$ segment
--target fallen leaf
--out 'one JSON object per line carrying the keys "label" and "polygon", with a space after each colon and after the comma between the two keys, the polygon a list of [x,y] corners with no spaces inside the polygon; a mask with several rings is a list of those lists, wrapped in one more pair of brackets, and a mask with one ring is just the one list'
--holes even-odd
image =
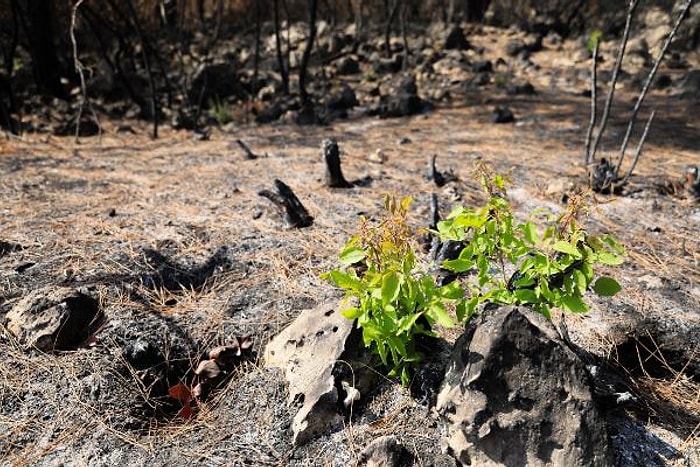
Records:
{"label": "fallen leaf", "polygon": [[170,386],[168,393],[170,397],[184,404],[188,405],[192,397],[189,387],[182,383],[179,383],[171,387]]}

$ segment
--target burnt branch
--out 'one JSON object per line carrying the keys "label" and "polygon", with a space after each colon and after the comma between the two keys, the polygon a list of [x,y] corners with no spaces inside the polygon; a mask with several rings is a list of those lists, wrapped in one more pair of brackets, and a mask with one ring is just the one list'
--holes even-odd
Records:
{"label": "burnt branch", "polygon": [[313,222],[313,218],[302,204],[289,186],[276,178],[274,182],[276,192],[268,190],[261,190],[258,194],[268,199],[275,204],[280,212],[284,213],[284,219],[290,228],[301,228],[311,226]]}
{"label": "burnt branch", "polygon": [[245,157],[245,159],[252,160],[257,159],[258,155],[252,152],[250,148],[240,139],[237,139],[236,142],[240,148],[244,151]]}
{"label": "burnt branch", "polygon": [[437,170],[436,165],[436,155],[432,155],[429,160],[427,178],[433,181],[438,187],[442,187],[448,183],[456,180],[458,178],[451,172],[447,172],[443,173]]}
{"label": "burnt branch", "polygon": [[333,188],[351,188],[353,185],[345,179],[342,173],[339,148],[337,142],[333,139],[327,139],[322,141],[322,151],[326,167],[325,180],[326,186]]}

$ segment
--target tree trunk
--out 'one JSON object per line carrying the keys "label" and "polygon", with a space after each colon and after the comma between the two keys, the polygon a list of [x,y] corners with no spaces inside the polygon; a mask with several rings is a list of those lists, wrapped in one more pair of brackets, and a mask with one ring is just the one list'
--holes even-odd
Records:
{"label": "tree trunk", "polygon": [[309,0],[309,34],[307,39],[306,46],[303,53],[299,71],[299,92],[303,106],[308,105],[309,101],[309,96],[306,89],[306,75],[311,53],[312,51],[316,36],[316,18],[317,14],[318,0]]}
{"label": "tree trunk", "polygon": [[68,98],[68,93],[66,89],[61,83],[61,78],[64,70],[59,60],[53,39],[54,35],[53,31],[54,9],[53,0],[28,0],[29,29],[28,34],[32,59],[32,64],[35,80],[40,89],[62,99]]}

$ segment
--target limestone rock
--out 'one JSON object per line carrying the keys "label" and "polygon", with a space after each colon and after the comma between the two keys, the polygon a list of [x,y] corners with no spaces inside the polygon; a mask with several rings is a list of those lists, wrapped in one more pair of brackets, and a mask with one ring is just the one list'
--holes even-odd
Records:
{"label": "limestone rock", "polygon": [[91,324],[96,322],[99,312],[98,302],[94,298],[70,288],[50,286],[35,290],[20,300],[7,315],[8,323],[7,327],[18,339],[22,344],[47,352],[58,350],[72,350],[88,337]]}
{"label": "limestone rock", "polygon": [[332,372],[337,361],[344,352],[353,328],[353,321],[347,319],[338,312],[335,303],[327,303],[315,308],[302,311],[298,317],[265,347],[265,366],[284,368],[289,386],[289,405],[300,404],[300,408],[292,423],[295,445],[300,445],[317,435],[342,425],[343,417],[338,413],[339,397]]}
{"label": "limestone rock", "polygon": [[583,363],[563,342],[553,325],[542,316],[528,310],[511,307],[502,307],[473,318],[455,345],[451,362],[440,392],[436,408],[447,425],[449,436],[447,442],[448,450],[461,465],[497,466],[592,465],[611,465],[606,425],[595,407],[586,369]]}

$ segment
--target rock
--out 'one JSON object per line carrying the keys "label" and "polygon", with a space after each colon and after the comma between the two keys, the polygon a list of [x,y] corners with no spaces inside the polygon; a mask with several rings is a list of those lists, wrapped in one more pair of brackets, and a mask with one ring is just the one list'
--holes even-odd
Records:
{"label": "rock", "polygon": [[462,28],[458,25],[454,25],[447,36],[444,43],[444,50],[467,50],[472,46],[466,37]]}
{"label": "rock", "polygon": [[18,302],[7,315],[8,322],[7,327],[18,339],[22,344],[28,347],[34,347],[45,352],[74,349],[88,337],[91,327],[97,320],[99,313],[99,307],[97,301],[89,296],[70,288],[50,286],[33,291]]}
{"label": "rock", "polygon": [[395,90],[389,94],[381,95],[379,105],[367,111],[369,115],[377,115],[383,118],[387,118],[407,116],[418,114],[423,112],[431,108],[431,104],[420,98],[417,93],[417,85],[414,77],[410,75],[406,75],[401,80],[399,84]]}
{"label": "rock", "polygon": [[398,440],[394,435],[380,437],[371,442],[360,454],[360,462],[364,462],[367,467],[397,467],[410,464],[411,456],[407,450]]}
{"label": "rock", "polygon": [[489,60],[479,60],[474,62],[473,62],[471,67],[473,72],[476,73],[493,72],[493,63]]}
{"label": "rock", "polygon": [[512,83],[506,87],[506,93],[510,95],[535,95],[536,93],[533,85],[528,81],[524,81],[520,82],[516,82]]}
{"label": "rock", "polygon": [[0,241],[0,257],[13,252],[20,251],[23,249],[22,245],[1,240]]}
{"label": "rock", "polygon": [[192,81],[192,85],[188,91],[189,98],[194,102],[198,102],[202,101],[207,105],[210,100],[215,98],[220,99],[231,96],[235,96],[239,98],[244,98],[246,93],[241,83],[237,68],[232,59],[225,62],[207,64],[202,66],[196,73]]}
{"label": "rock", "polygon": [[688,71],[680,83],[680,88],[682,92],[681,96],[684,98],[689,98],[697,100],[700,100],[700,69],[694,69]]}
{"label": "rock", "polygon": [[339,60],[336,66],[336,73],[339,75],[354,75],[360,73],[360,68],[359,63],[356,59],[352,57],[346,56]]}
{"label": "rock", "polygon": [[492,114],[492,122],[497,124],[504,123],[511,123],[515,121],[515,118],[513,113],[509,108],[505,107],[496,107]]}
{"label": "rock", "polygon": [[325,104],[327,114],[331,119],[340,118],[348,118],[348,110],[349,110],[359,105],[359,102],[353,89],[346,85],[345,84],[338,93],[329,96]]}
{"label": "rock", "polygon": [[343,418],[338,412],[339,396],[334,377],[332,373],[336,363],[345,350],[350,336],[353,330],[353,321],[347,319],[338,312],[335,304],[327,303],[315,308],[302,311],[298,317],[265,347],[265,366],[283,368],[289,385],[289,405],[299,404],[300,408],[292,421],[293,441],[295,445],[303,444],[317,435],[342,426]]}
{"label": "rock", "polygon": [[473,318],[455,345],[450,364],[439,394],[436,409],[446,423],[448,432],[447,449],[461,465],[495,466],[546,465],[612,465],[606,425],[595,405],[585,365],[563,341],[552,324],[541,315],[528,310],[514,307],[501,307]]}

